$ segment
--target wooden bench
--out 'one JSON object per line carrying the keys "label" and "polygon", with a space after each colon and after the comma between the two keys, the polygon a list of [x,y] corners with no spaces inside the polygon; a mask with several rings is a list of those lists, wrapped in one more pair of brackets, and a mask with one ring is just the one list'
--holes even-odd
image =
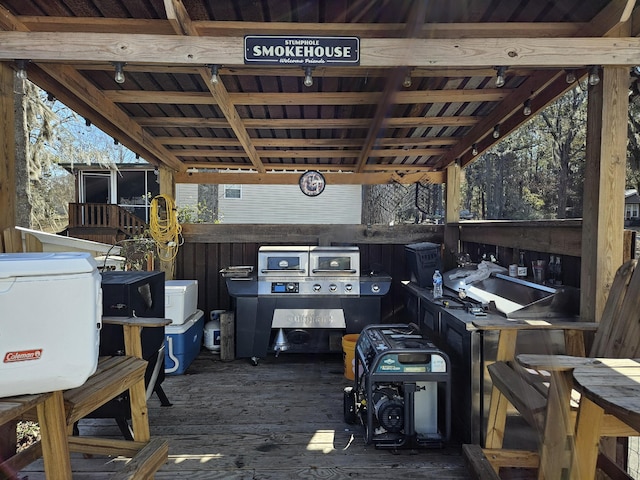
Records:
{"label": "wooden bench", "polygon": [[[133,457],[114,478],[126,479],[148,479],[165,463],[168,457],[168,444],[166,440],[156,439],[150,440],[144,378],[147,362],[139,358],[131,356],[119,356],[115,357],[100,357],[97,370],[82,386],[64,391],[54,393],[60,394],[63,402],[62,425],[55,426],[57,437],[56,445],[60,443],[60,437],[66,445],[66,451],[87,454],[118,455]],[[130,393],[131,413],[135,441],[71,436],[74,423],[127,389]],[[2,472],[18,471],[41,456],[45,456],[45,469],[49,478],[49,468],[57,472],[65,472],[69,457],[57,451],[54,456],[48,455],[41,441],[15,455],[0,465],[0,478],[4,478]],[[39,409],[35,418],[33,408],[44,401],[37,396],[2,398],[5,404],[15,403],[20,406],[2,420],[9,420],[9,416],[36,419],[42,426],[51,414],[43,415]],[[53,478],[67,478],[64,474],[57,473]],[[54,394],[41,394],[46,397]]]}
{"label": "wooden bench", "polygon": [[[636,269],[637,260],[630,260],[619,268],[612,284],[600,323],[576,322],[553,323],[542,321],[505,321],[503,325],[483,325],[479,321],[476,327],[500,330],[497,361],[488,367],[493,383],[484,449],[477,446],[465,446],[464,451],[470,468],[476,474],[488,461],[496,474],[504,467],[538,468],[538,478],[560,478],[563,470],[569,467],[577,411],[580,395],[572,389],[573,382],[572,373],[575,367],[589,363],[591,358],[632,358],[640,356],[640,269]],[[518,331],[541,329],[563,330],[565,334],[565,351],[571,355],[515,355],[515,347]],[[513,406],[538,434],[538,451],[508,450],[503,448],[507,416],[509,405]],[[635,431],[612,416],[605,415],[602,436],[621,436],[638,435]],[[595,336],[589,354],[589,358],[585,358],[586,345],[585,332],[595,332]]]}

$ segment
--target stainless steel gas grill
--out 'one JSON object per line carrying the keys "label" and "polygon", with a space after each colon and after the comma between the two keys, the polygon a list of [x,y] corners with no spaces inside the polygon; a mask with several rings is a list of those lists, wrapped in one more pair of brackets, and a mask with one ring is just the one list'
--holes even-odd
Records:
{"label": "stainless steel gas grill", "polygon": [[[269,352],[323,353],[341,351],[341,337],[347,333],[358,333],[368,324],[380,323],[380,299],[389,291],[391,280],[390,276],[378,274],[360,275],[360,256],[358,247],[316,246],[264,246],[259,249],[256,275],[231,275],[226,277],[227,289],[235,301],[236,327],[236,357],[251,358],[255,364]],[[232,266],[221,273],[233,271]]]}

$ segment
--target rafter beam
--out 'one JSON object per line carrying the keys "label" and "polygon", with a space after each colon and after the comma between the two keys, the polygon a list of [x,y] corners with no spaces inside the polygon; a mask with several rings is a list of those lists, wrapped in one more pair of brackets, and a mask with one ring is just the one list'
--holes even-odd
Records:
{"label": "rafter beam", "polygon": [[[401,36],[406,24],[400,23],[329,23],[281,22],[192,21],[191,23],[200,36],[213,36],[240,37],[248,34],[289,35],[354,35],[362,38],[389,37]],[[542,22],[531,23],[519,22],[494,23],[457,23],[431,24],[423,25],[415,35],[417,38],[504,37],[502,38],[527,36],[540,37],[561,37],[574,36],[587,24],[579,23],[555,22],[546,23]],[[137,33],[152,34],[170,34],[176,30],[171,24],[171,20],[155,19],[99,18],[32,16],[19,16],[18,18],[30,31],[103,32]]]}
{"label": "rafter beam", "polygon": [[[260,157],[265,158],[357,158],[361,155],[358,150],[339,150],[335,149],[313,150],[300,149],[290,150],[279,149],[277,150],[261,150],[258,152]],[[446,149],[431,148],[423,149],[405,149],[401,148],[397,149],[390,149],[371,149],[368,156],[373,157],[390,157],[394,156],[409,157],[434,156],[441,155],[449,151]],[[198,149],[172,149],[170,151],[179,157],[191,157],[214,158],[218,157],[227,158],[245,158],[249,157],[246,152],[239,150],[234,151],[228,150]]]}
{"label": "rafter beam", "polygon": [[[344,92],[285,93],[227,93],[228,101],[234,105],[264,106],[273,105],[353,105],[378,104],[383,96],[380,92]],[[496,89],[440,90],[433,90],[396,92],[394,102],[400,104],[464,102],[489,102],[502,100],[508,96],[510,89]],[[210,95],[206,93],[193,92],[112,90],[108,90],[103,93],[111,101],[117,103],[179,104],[205,105],[214,103]]]}
{"label": "rafter beam", "polygon": [[[183,168],[182,163],[163,146],[158,144],[121,110],[104,96],[102,92],[71,67],[60,65],[37,64],[34,74],[39,75],[38,69],[53,80],[64,86],[65,90],[73,94],[73,102],[83,103],[82,108],[96,112],[95,116],[104,131],[118,131],[125,140],[121,139],[128,147],[141,153],[148,153],[155,158],[146,158],[154,163],[161,164],[178,171]],[[29,34],[27,27],[23,25],[4,7],[0,7],[0,28],[7,28]],[[137,145],[141,145],[142,149],[136,149]],[[41,81],[50,81],[42,77]],[[102,123],[104,118],[107,124]]]}
{"label": "rafter beam", "polygon": [[[490,67],[496,65],[509,65],[515,67],[578,67],[586,65],[640,65],[640,39],[627,37],[595,38],[591,37],[549,38],[464,38],[453,41],[446,39],[430,39],[370,38],[361,40],[361,67],[405,67],[408,57],[414,67]],[[199,65],[210,64],[240,65],[244,63],[243,39],[236,37],[198,37],[166,35],[42,32],[12,32],[0,32],[0,60],[12,60],[16,58],[25,58],[40,62],[49,61],[76,63],[81,61],[90,63],[120,61],[131,63]]]}
{"label": "rafter beam", "polygon": [[[260,148],[271,147],[298,148],[321,147],[360,147],[364,139],[303,138],[299,139],[291,138],[253,138],[253,145]],[[233,138],[201,137],[155,137],[156,141],[164,145],[179,146],[239,147],[241,146],[238,140]],[[460,139],[452,137],[411,137],[409,138],[382,138],[377,141],[377,146],[404,146],[402,147],[453,145]]]}
{"label": "rafter beam", "polygon": [[[247,128],[258,129],[323,129],[346,128],[369,128],[372,119],[366,118],[347,118],[343,119],[313,119],[313,123],[303,119],[244,119],[243,122]],[[133,117],[134,121],[144,127],[179,128],[229,128],[228,122],[224,119],[216,119],[192,117]],[[388,118],[388,127],[399,128],[442,126],[473,126],[483,117],[461,116],[444,116],[442,117],[422,117]]]}
{"label": "rafter beam", "polygon": [[[210,75],[209,71],[204,68],[199,68],[198,72],[210,92],[211,96],[222,112],[244,150],[246,155],[254,166],[258,172],[264,172],[264,167],[257,151],[243,123],[234,103],[224,85],[221,78],[217,83],[213,84],[209,81]],[[167,17],[178,35],[198,36],[198,32],[193,25],[186,9],[181,0],[164,0]]]}
{"label": "rafter beam", "polygon": [[[300,172],[292,173],[211,173],[207,172],[189,173],[180,172],[175,175],[176,183],[217,184],[268,184],[297,185],[300,177]],[[350,185],[383,184],[395,183],[412,184],[418,181],[429,183],[442,183],[446,175],[442,172],[426,172],[399,174],[395,172],[365,173],[329,173],[323,173],[329,185]],[[298,167],[304,172],[305,166]]]}

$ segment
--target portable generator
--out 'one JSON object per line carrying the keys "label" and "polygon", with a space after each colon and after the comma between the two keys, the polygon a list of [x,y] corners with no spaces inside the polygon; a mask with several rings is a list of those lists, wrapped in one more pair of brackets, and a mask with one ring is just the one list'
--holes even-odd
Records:
{"label": "portable generator", "polygon": [[451,399],[450,364],[448,357],[432,343],[421,335],[419,328],[412,324],[366,325],[358,338],[355,349],[355,371],[354,386],[344,388],[344,419],[347,424],[363,424],[365,442],[379,448],[442,448],[450,437],[451,415],[450,411]]}

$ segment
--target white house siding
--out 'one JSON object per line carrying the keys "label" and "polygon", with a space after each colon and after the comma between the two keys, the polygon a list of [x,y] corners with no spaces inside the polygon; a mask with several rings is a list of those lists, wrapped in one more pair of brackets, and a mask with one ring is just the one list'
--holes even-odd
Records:
{"label": "white house siding", "polygon": [[176,184],[176,195],[175,202],[177,207],[180,208],[187,206],[191,206],[196,207],[198,203],[198,184]]}
{"label": "white house siding", "polygon": [[327,185],[323,193],[316,197],[309,197],[303,194],[297,185],[244,185],[242,187],[241,199],[224,199],[224,185],[220,185],[218,192],[219,202],[219,211],[222,222],[226,224],[283,224],[361,224],[362,187],[358,185]]}

